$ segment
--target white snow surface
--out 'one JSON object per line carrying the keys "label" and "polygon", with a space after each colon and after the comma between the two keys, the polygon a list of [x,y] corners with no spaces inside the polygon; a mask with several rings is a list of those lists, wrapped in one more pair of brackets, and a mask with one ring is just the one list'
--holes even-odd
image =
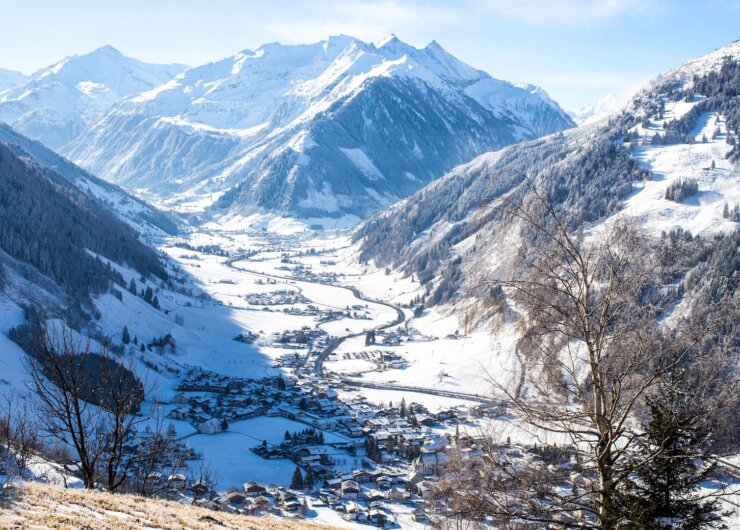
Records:
{"label": "white snow surface", "polygon": [[602,98],[594,102],[582,107],[572,114],[573,119],[579,126],[599,121],[619,112],[624,107],[627,102],[627,98],[620,98],[615,93],[611,92]]}
{"label": "white snow surface", "polygon": [[[222,60],[190,68],[168,81],[118,103],[78,138],[62,149],[65,155],[105,179],[144,191],[149,199],[165,202],[180,209],[199,209],[213,201],[226,189],[239,183],[268,153],[288,149],[296,153],[295,166],[307,166],[315,144],[305,132],[310,122],[336,105],[356,97],[371,81],[388,77],[408,79],[432,87],[454,102],[466,96],[474,99],[485,109],[520,124],[517,135],[530,138],[543,125],[537,122],[538,110],[547,107],[566,115],[541,88],[525,84],[517,85],[496,79],[459,61],[434,42],[423,48],[416,48],[392,37],[377,44],[369,43],[341,34],[313,44],[299,45],[266,44],[254,50],[244,50]],[[371,182],[385,177],[363,150],[355,147],[343,150],[346,156]],[[339,207],[343,196],[316,184],[306,200],[333,212]],[[161,156],[160,144],[184,142],[194,145],[186,152],[187,164]],[[162,182],[162,173],[178,175]],[[379,203],[384,205],[397,197],[387,197]]]}
{"label": "white snow surface", "polygon": [[70,56],[48,67],[41,69],[15,85],[7,86],[5,92],[0,80],[0,120],[4,121],[20,132],[56,150],[74,138],[98,119],[110,107],[122,98],[159,86],[184,69],[183,65],[156,65],[144,63],[124,56],[112,46],[105,46],[87,54]]}

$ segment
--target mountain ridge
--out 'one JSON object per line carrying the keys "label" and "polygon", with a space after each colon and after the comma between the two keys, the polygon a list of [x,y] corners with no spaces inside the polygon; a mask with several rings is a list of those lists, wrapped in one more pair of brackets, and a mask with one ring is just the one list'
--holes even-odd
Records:
{"label": "mountain ridge", "polygon": [[[217,209],[235,212],[265,209],[300,217],[362,217],[409,194],[455,165],[484,151],[572,126],[568,115],[537,86],[504,82],[459,61],[435,42],[418,49],[391,36],[375,45],[342,34],[314,44],[297,45],[265,44],[254,50],[244,50],[222,60],[190,68],[163,85],[121,101],[82,136],[61,152],[96,174],[161,201],[172,194],[195,196],[196,209],[217,202]],[[437,139],[424,139],[419,126],[440,134]],[[417,129],[405,128],[400,116],[417,121]],[[428,165],[418,162],[428,156],[431,160]],[[177,199],[168,204],[178,206]]]}
{"label": "mountain ridge", "polygon": [[18,85],[0,93],[0,120],[4,121],[20,132],[54,149],[58,149],[78,135],[100,117],[105,110],[122,98],[154,87],[168,80],[183,69],[184,65],[158,65],[148,64],[126,56],[111,46],[104,46],[86,54],[66,57],[49,66],[38,70]]}

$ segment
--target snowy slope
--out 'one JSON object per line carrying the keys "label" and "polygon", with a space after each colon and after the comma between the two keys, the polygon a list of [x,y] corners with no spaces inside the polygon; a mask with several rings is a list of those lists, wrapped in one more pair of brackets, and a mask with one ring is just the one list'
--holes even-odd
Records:
{"label": "snowy slope", "polygon": [[21,73],[16,71],[0,68],[0,96],[4,92],[8,90],[16,87],[22,84],[26,81],[27,77]]}
{"label": "snowy slope", "polygon": [[285,46],[275,43],[243,51],[220,61],[188,69],[164,85],[122,101],[79,138],[63,149],[64,154],[99,176],[180,208],[200,209],[221,197],[217,207],[243,213],[257,207],[300,217],[340,217],[347,214],[366,215],[409,194],[455,165],[485,151],[573,126],[571,119],[538,87],[502,82],[457,60],[434,42],[418,50],[393,36],[373,45],[345,35],[310,45]]}
{"label": "snowy slope", "polygon": [[160,211],[144,201],[128,193],[119,187],[95,177],[44,146],[40,142],[32,140],[18,133],[7,125],[0,123],[0,142],[9,146],[19,155],[30,157],[40,164],[53,170],[91,197],[100,202],[144,236],[151,238],[177,232],[177,219],[173,216]]}
{"label": "snowy slope", "polygon": [[126,57],[110,46],[105,46],[85,55],[68,57],[55,64],[37,71],[21,84],[0,94],[0,121],[5,121],[22,133],[52,148],[57,149],[74,138],[95,121],[112,105],[124,97],[150,89],[167,81],[184,69],[183,65],[158,65],[148,64]]}

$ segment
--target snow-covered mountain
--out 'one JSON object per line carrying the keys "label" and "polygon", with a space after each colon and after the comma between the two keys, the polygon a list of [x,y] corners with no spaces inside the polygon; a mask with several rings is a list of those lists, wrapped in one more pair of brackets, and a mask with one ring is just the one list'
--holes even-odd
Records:
{"label": "snow-covered mountain", "polygon": [[599,121],[621,111],[627,102],[628,98],[619,97],[611,91],[605,96],[597,101],[584,106],[571,114],[572,118],[579,126]]}
{"label": "snow-covered mountain", "polygon": [[76,137],[93,123],[98,120],[107,109],[124,97],[151,89],[171,79],[186,67],[179,65],[162,65],[148,64],[125,56],[111,46],[104,46],[88,54],[71,56],[38,71],[13,88],[0,93],[0,120],[8,123],[16,130],[56,150]]}
{"label": "snow-covered mountain", "polygon": [[0,68],[0,97],[2,93],[23,83],[27,80],[27,77],[20,72]]}
{"label": "snow-covered mountain", "polygon": [[574,126],[567,114],[538,87],[500,81],[457,60],[434,42],[419,50],[393,36],[373,45],[345,35],[314,44],[289,46],[274,43],[241,52],[220,61],[188,69],[164,85],[122,101],[62,152],[97,175],[176,206],[200,209],[215,202],[220,209],[241,213],[259,208],[304,218],[319,217],[365,216],[408,195],[460,163],[483,152]]}
{"label": "snow-covered mountain", "polygon": [[[661,76],[632,99],[614,118],[485,154],[457,168],[399,204],[372,217],[356,233],[361,261],[398,268],[423,280],[431,304],[454,300],[494,274],[507,274],[535,244],[528,240],[517,220],[504,214],[511,198],[532,201],[532,191],[524,176],[546,193],[575,227],[588,229],[629,218],[656,239],[677,229],[706,237],[720,248],[740,234],[740,187],[738,134],[740,130],[740,96],[736,90],[740,79],[740,40]],[[728,244],[735,254],[719,258],[711,267],[734,269],[737,258],[737,244]],[[715,277],[703,270],[703,277]]]}

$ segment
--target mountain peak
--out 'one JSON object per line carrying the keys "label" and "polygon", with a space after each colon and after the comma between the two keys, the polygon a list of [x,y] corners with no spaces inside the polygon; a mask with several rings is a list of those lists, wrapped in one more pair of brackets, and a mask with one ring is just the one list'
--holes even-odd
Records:
{"label": "mountain peak", "polygon": [[433,40],[429,42],[425,48],[426,50],[433,51],[439,50],[444,51],[443,47],[435,40]]}
{"label": "mountain peak", "polygon": [[379,41],[375,43],[376,48],[381,48],[387,45],[391,44],[395,44],[401,42],[399,38],[393,33],[391,33]]}
{"label": "mountain peak", "polygon": [[120,51],[111,45],[104,45],[100,47],[85,55],[88,56],[96,56],[119,57],[125,57]]}

